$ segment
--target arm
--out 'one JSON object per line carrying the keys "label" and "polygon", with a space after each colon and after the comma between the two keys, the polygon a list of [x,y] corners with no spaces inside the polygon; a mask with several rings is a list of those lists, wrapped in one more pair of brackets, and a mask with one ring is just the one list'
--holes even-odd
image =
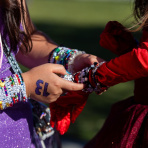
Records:
{"label": "arm", "polygon": [[[26,4],[25,0],[23,1],[26,9],[26,17],[25,17],[27,24],[30,28],[29,27],[29,31],[32,33],[32,37],[31,35],[33,46],[32,51],[27,54],[24,54],[19,51],[17,55],[16,56],[17,61],[21,63],[23,65],[29,68],[32,68],[39,65],[44,64],[48,62],[48,59],[49,55],[53,49],[55,49],[58,45],[55,43],[48,37],[43,33],[35,29],[35,28],[30,18],[28,10]],[[88,54],[84,54],[76,57],[76,60],[74,60],[74,68],[75,72],[80,70],[88,66],[89,66],[95,62],[100,62],[98,61],[103,60],[93,55]],[[31,25],[33,27],[30,27]],[[78,63],[79,61],[79,65]]]}
{"label": "arm", "polygon": [[[27,30],[31,35],[32,42],[33,46],[32,51],[26,54],[25,54],[20,51],[18,53],[16,56],[17,61],[21,63],[23,65],[29,68],[32,68],[39,65],[44,64],[48,62],[48,58],[49,54],[53,49],[57,47],[57,44],[55,43],[48,37],[43,33],[37,30],[32,22],[31,18],[30,17],[28,9],[26,4],[26,0],[23,0],[24,13],[24,17],[27,28]],[[22,20],[22,23],[24,31],[26,31],[25,25],[24,24]],[[21,46],[22,50],[24,48],[26,48],[22,46],[24,45]],[[18,0],[19,2],[21,1],[19,0]]]}
{"label": "arm", "polygon": [[103,84],[109,86],[111,86],[119,83],[128,81],[140,78],[141,77],[147,77],[148,75],[148,43],[146,42],[142,42],[140,45],[140,47],[136,49],[134,48],[132,51],[118,57],[106,63],[105,63],[100,67],[98,69],[96,73],[96,79]]}
{"label": "arm", "polygon": [[2,110],[8,107],[12,107],[15,103],[22,102],[27,102],[28,98],[26,97],[31,97],[36,100],[45,103],[50,103],[55,101],[63,92],[63,90],[71,90],[69,91],[75,90],[79,90],[83,89],[83,85],[73,83],[65,80],[56,75],[55,73],[60,74],[66,74],[66,72],[63,66],[59,65],[56,66],[56,67],[52,64],[47,63],[41,66],[39,66],[30,70],[25,73],[19,74],[13,74],[10,76],[0,79],[0,110]]}
{"label": "arm", "polygon": [[41,32],[37,31],[31,36],[33,45],[32,51],[26,54],[23,54],[20,50],[16,56],[17,61],[21,63],[23,65],[29,68],[34,68],[32,67],[38,66],[42,64],[48,63],[48,58],[50,53],[53,49],[57,47],[58,46],[54,43]]}

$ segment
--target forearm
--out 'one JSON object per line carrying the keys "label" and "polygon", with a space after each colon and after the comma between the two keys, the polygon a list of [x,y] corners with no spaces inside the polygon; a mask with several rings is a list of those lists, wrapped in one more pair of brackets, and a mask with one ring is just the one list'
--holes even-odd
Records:
{"label": "forearm", "polygon": [[[22,44],[20,48],[21,48],[16,56],[17,61],[21,63],[23,65],[29,68],[33,68],[34,67],[42,64],[47,63],[49,54],[57,45],[48,37],[43,33],[37,30],[32,21],[30,17],[28,9],[26,4],[26,0],[23,0],[23,5],[26,13],[24,13],[24,18],[25,18],[24,22],[23,19],[21,23],[23,27],[23,29],[25,32],[26,33],[28,32],[31,36],[32,44],[32,48],[31,52],[25,54],[20,51],[26,51],[26,49]],[[21,1],[19,0],[18,0],[19,2]],[[24,23],[25,20],[25,24]],[[31,46],[31,43],[30,44]]]}
{"label": "forearm", "polygon": [[147,48],[143,42],[143,46],[141,48],[135,49],[128,53],[118,57],[104,64],[100,67],[98,68],[97,73],[96,79],[100,82],[105,85],[110,86],[123,82],[125,82],[143,77],[147,77],[148,75],[148,52]]}
{"label": "forearm", "polygon": [[50,53],[53,49],[57,47],[57,44],[52,41],[51,39],[41,32],[37,31],[32,35],[32,40],[33,46],[32,51],[26,54],[25,54],[20,51],[18,53],[16,56],[17,61],[21,63],[23,65],[29,68],[32,68],[39,65],[44,64],[48,62],[48,58]]}

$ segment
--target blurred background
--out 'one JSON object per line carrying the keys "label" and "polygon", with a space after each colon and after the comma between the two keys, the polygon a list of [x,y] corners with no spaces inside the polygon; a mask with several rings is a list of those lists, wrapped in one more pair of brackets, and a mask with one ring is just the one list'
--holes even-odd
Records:
{"label": "blurred background", "polygon": [[[88,53],[96,55],[106,60],[110,60],[116,56],[109,51],[100,47],[99,44],[99,36],[108,21],[113,20],[119,21],[121,23],[125,26],[131,26],[131,22],[133,21],[133,17],[131,17],[133,7],[132,6],[132,0],[28,0],[28,5],[31,17],[34,23],[38,29],[44,32],[49,36],[56,42],[63,45],[68,47],[86,51]],[[85,143],[88,141],[99,131],[108,115],[112,104],[116,102],[124,99],[132,95],[133,95],[133,81],[125,83],[119,84],[108,89],[108,91],[101,95],[91,94],[83,111],[74,124],[71,125],[68,131],[65,135],[61,136],[62,139],[71,139]],[[134,35],[138,40],[140,35],[141,34],[136,33]]]}

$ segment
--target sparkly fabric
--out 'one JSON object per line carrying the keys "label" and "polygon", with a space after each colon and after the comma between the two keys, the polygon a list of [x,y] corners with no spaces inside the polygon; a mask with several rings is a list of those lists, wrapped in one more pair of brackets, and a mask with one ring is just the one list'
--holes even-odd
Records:
{"label": "sparkly fabric", "polygon": [[131,80],[135,80],[134,96],[125,100],[115,103],[112,107],[110,114],[102,128],[98,133],[91,141],[86,144],[85,148],[148,148],[148,92],[147,94],[148,88],[148,32],[144,31],[139,47],[134,49],[129,52],[118,57],[102,65],[97,71],[98,77],[99,82],[106,85],[111,86],[119,83],[124,82]]}
{"label": "sparkly fabric", "polygon": [[[0,147],[10,147],[10,144],[13,148],[18,147],[33,148],[34,146],[31,142],[31,135],[33,134],[33,130],[32,115],[29,103],[20,103],[11,108],[9,108],[0,112],[0,142]],[[2,67],[0,73],[0,78],[4,78],[11,75],[12,73],[10,67],[10,65],[7,59],[4,54],[2,64]]]}
{"label": "sparkly fabric", "polygon": [[[35,146],[32,142],[34,139],[34,143],[38,143],[38,147],[41,148],[40,142],[38,138],[38,136],[36,139],[30,138],[35,134],[33,131],[32,113],[31,111],[30,104],[28,103],[17,103],[19,104],[15,104],[14,107],[11,107],[6,109],[2,111],[0,111],[0,148],[11,148],[9,147],[15,148],[19,147],[24,148],[34,148]],[[0,70],[0,78],[4,78],[11,75],[12,73],[9,62],[8,61],[4,54],[3,56],[2,65],[2,66]],[[3,34],[2,18],[1,16],[0,19],[0,30]],[[13,53],[14,55],[17,53]]]}
{"label": "sparkly fabric", "polygon": [[[0,79],[3,78],[4,78],[11,75],[12,73],[10,70],[10,65],[6,57],[5,56],[4,54],[2,62],[2,66],[0,70]],[[0,52],[1,52],[1,51],[0,50]]]}
{"label": "sparkly fabric", "polygon": [[99,132],[84,148],[147,148],[148,146],[148,105],[137,104],[134,100],[134,96],[123,101],[117,103],[113,105],[110,114],[101,130]]}
{"label": "sparkly fabric", "polygon": [[12,107],[0,112],[0,137],[1,141],[0,143],[0,147],[9,147],[7,148],[14,147],[12,148],[21,147],[28,148],[32,147],[33,148],[33,145],[31,146],[30,130],[31,132],[33,131],[32,127],[32,119],[29,113],[31,113],[30,107],[28,103],[20,103]]}

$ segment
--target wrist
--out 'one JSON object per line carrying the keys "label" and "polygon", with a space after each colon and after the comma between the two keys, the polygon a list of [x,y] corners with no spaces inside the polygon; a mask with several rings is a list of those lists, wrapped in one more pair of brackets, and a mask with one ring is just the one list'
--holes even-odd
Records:
{"label": "wrist", "polygon": [[89,67],[87,67],[78,72],[77,72],[72,75],[64,75],[63,79],[74,82],[78,83],[82,83],[85,84],[85,88],[82,90],[87,93],[92,93],[94,90],[97,94],[101,94],[106,91],[109,87],[104,85],[99,82],[96,76],[98,76],[97,73],[98,68],[103,64],[106,62],[104,61],[102,62],[99,63],[99,64],[96,62],[92,65]]}
{"label": "wrist", "polygon": [[72,73],[74,72],[73,69],[74,67],[73,66],[75,58],[80,55],[85,53],[84,51],[80,51],[76,49],[72,49],[65,47],[58,47],[54,49],[49,56],[48,62],[50,63],[61,64],[63,65],[68,72]]}
{"label": "wrist", "polygon": [[1,95],[0,100],[0,110],[5,109],[8,107],[12,107],[15,104],[19,102],[27,102],[28,100],[26,94],[26,88],[23,80],[20,74],[14,74],[5,78],[1,78],[0,81],[0,97]]}
{"label": "wrist", "polygon": [[30,87],[29,89],[30,85],[29,76],[28,72],[23,73],[21,74],[24,82],[25,84],[26,89],[26,93],[27,97],[30,97],[31,91]]}
{"label": "wrist", "polygon": [[[70,73],[74,73],[75,71],[76,65],[75,67],[76,64],[74,63],[77,63],[77,59],[79,59],[82,55],[87,54],[83,51],[78,51],[74,53],[71,57],[68,62],[68,70]],[[80,64],[80,63],[79,62],[79,64]]]}

